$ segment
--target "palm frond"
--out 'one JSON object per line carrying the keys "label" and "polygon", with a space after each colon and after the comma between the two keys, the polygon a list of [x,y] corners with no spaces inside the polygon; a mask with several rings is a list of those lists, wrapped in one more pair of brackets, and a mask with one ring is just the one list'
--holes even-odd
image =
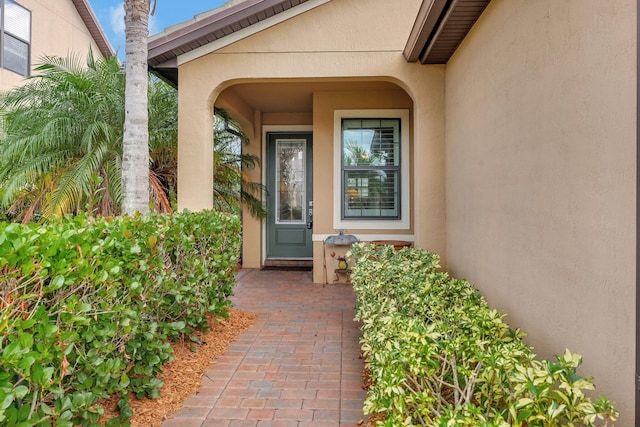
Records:
{"label": "palm frond", "polygon": [[[93,214],[118,214],[122,196],[121,170],[124,115],[124,71],[116,57],[96,58],[91,51],[85,60],[73,53],[67,57],[45,56],[36,66],[37,73],[30,77],[25,85],[0,95],[0,206],[27,221],[40,213],[47,217],[86,210]],[[236,213],[244,206],[258,219],[267,216],[262,200],[266,193],[263,185],[251,181],[245,171],[259,165],[259,157],[242,152],[242,146],[248,142],[239,125],[225,111],[215,109],[214,188],[215,206]],[[163,211],[171,211],[177,186],[177,91],[154,77],[149,79],[149,113],[150,185],[153,205]]]}
{"label": "palm frond", "polygon": [[[116,57],[96,59],[91,51],[85,61],[78,55],[73,54],[66,57],[45,56],[36,67],[37,71],[22,87],[0,94],[0,121],[2,125],[2,140],[0,144],[0,195],[3,206],[23,210],[29,217],[42,212],[48,216],[88,209],[95,214],[118,214],[121,197],[121,182],[120,178],[124,116],[124,72]],[[163,124],[164,128],[156,139],[157,146],[174,147],[178,138],[166,141],[171,132],[170,125]],[[177,117],[177,101],[173,109],[168,101],[159,106],[167,117]],[[149,92],[158,92],[171,101],[170,93],[166,88],[158,89],[151,87]],[[36,199],[37,188],[46,194]],[[40,200],[36,205],[29,205],[28,200]],[[52,185],[43,185],[47,178]]]}

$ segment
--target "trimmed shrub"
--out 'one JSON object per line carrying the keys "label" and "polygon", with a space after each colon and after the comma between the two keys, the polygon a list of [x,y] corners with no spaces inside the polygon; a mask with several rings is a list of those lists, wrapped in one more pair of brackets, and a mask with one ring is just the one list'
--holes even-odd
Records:
{"label": "trimmed shrub", "polygon": [[173,357],[169,340],[189,335],[196,330],[207,328],[207,315],[227,316],[235,277],[234,270],[239,250],[240,225],[238,218],[211,212],[189,213],[185,214],[134,216],[112,218],[70,217],[41,226],[0,223],[0,412],[0,425],[25,426],[37,425],[62,427],[75,425],[98,426],[103,410],[97,404],[97,400],[120,392],[124,399],[130,390],[140,396],[157,396],[162,383],[157,377],[165,363]]}
{"label": "trimmed shrub", "polygon": [[373,415],[379,425],[476,426],[584,426],[604,425],[616,419],[618,414],[605,396],[593,402],[586,392],[595,388],[591,378],[579,376],[577,372],[582,357],[568,350],[554,361],[537,360],[531,348],[522,342],[523,332],[511,329],[505,322],[503,314],[491,309],[478,291],[465,281],[452,278],[445,272],[439,272],[439,256],[420,249],[406,248],[396,252],[391,246],[357,244],[352,247],[351,254],[356,260],[351,277],[357,298],[356,319],[362,322],[361,346],[371,385],[365,403],[365,413]]}

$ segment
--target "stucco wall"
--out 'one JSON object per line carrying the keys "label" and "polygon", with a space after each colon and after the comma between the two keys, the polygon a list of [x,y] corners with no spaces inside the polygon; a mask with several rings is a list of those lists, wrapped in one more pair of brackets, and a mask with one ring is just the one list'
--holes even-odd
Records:
{"label": "stucco wall", "polygon": [[[100,51],[91,36],[71,0],[17,0],[20,5],[30,10],[32,14],[32,20],[31,61],[32,65],[37,64],[44,55],[52,55],[66,57],[71,51],[79,54],[84,61],[90,45],[96,58],[101,56]],[[23,83],[23,76],[4,69],[0,69],[0,90],[5,90]]]}
{"label": "stucco wall", "polygon": [[478,286],[493,306],[507,311],[509,323],[527,331],[537,353],[545,358],[564,352],[565,346],[584,355],[583,373],[595,376],[598,394],[605,393],[616,402],[623,415],[618,425],[633,424],[635,320],[635,244],[636,2],[632,0],[493,0],[446,68],[446,139],[447,257],[450,270]]}
{"label": "stucco wall", "polygon": [[[328,108],[374,108],[378,105],[394,105],[413,106],[413,112],[422,119],[412,124],[414,162],[422,166],[413,170],[414,201],[413,216],[422,219],[413,225],[416,244],[444,254],[445,249],[444,198],[444,67],[409,64],[403,58],[402,51],[419,6],[419,0],[407,1],[403,9],[386,0],[370,0],[365,4],[358,0],[335,0],[220,49],[196,58],[179,58],[179,137],[178,200],[179,208],[204,209],[212,205],[212,187],[207,180],[213,171],[209,159],[212,148],[211,117],[212,106],[226,88],[245,83],[257,83],[373,81],[393,82],[404,99],[399,103],[392,99],[371,104],[370,99],[380,99],[381,95],[363,95],[367,99],[358,99],[359,94],[347,101],[346,95],[327,105],[325,114],[331,114],[331,124],[325,127],[333,132],[333,112]],[[317,192],[315,196],[314,234],[322,232],[334,233],[331,223],[332,212],[327,219],[318,217]],[[286,124],[287,115],[262,113],[261,124],[271,123]],[[316,157],[314,170],[318,173],[332,168],[331,161],[326,165]],[[325,118],[313,112],[315,141],[325,125],[317,125],[315,121]],[[258,244],[256,236],[253,243],[245,241],[245,246]],[[322,189],[329,194],[334,190],[327,186]],[[332,204],[321,209],[331,209]]]}

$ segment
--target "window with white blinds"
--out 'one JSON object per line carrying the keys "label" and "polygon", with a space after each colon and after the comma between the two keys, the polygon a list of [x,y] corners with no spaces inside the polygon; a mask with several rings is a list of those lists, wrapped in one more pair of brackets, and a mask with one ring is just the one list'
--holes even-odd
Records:
{"label": "window with white blinds", "polygon": [[363,109],[341,110],[335,109],[334,114],[333,157],[333,228],[352,230],[409,230],[411,226],[410,136],[409,109]]}
{"label": "window with white blinds", "polygon": [[396,219],[400,218],[401,177],[400,173],[401,159],[400,118],[371,119],[349,118],[342,120],[342,219]]}
{"label": "window with white blinds", "polygon": [[1,43],[2,49],[1,64],[3,68],[13,71],[24,76],[28,76],[30,72],[31,19],[31,12],[13,0],[0,0],[2,16],[2,26]]}

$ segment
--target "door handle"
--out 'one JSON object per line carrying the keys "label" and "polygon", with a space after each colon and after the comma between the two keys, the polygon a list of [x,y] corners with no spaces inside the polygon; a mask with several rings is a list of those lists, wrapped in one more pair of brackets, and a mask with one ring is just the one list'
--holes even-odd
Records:
{"label": "door handle", "polygon": [[308,229],[312,229],[313,225],[313,221],[310,221],[306,223],[306,228]]}

